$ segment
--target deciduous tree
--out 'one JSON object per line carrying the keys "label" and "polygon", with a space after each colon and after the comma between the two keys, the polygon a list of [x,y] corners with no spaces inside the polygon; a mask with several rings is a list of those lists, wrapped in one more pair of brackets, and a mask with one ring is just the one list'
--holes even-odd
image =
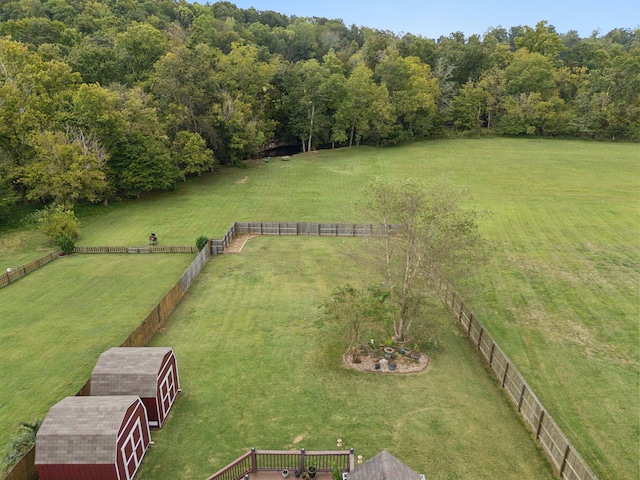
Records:
{"label": "deciduous tree", "polygon": [[71,209],[77,200],[84,199],[91,201],[101,201],[108,190],[107,178],[104,170],[108,159],[105,148],[95,139],[78,129],[65,132],[51,131],[36,132],[33,136],[32,143],[35,153],[34,159],[20,169],[21,173],[19,179],[28,189],[27,198],[31,200],[41,200],[59,204]]}
{"label": "deciduous tree", "polygon": [[364,220],[379,227],[379,235],[371,238],[369,261],[382,276],[392,310],[395,340],[406,340],[413,322],[419,315],[430,293],[434,293],[433,284],[434,279],[441,277],[459,280],[467,274],[469,267],[480,258],[483,252],[483,241],[478,229],[479,214],[476,210],[460,208],[459,203],[467,191],[444,182],[428,184],[416,180],[392,181],[378,177],[366,187],[361,205]]}
{"label": "deciduous tree", "polygon": [[182,131],[177,134],[172,146],[172,153],[175,162],[179,167],[183,175],[190,174],[195,174],[200,175],[201,173],[212,169],[215,161],[212,151],[206,147],[206,143],[202,137],[197,133]]}

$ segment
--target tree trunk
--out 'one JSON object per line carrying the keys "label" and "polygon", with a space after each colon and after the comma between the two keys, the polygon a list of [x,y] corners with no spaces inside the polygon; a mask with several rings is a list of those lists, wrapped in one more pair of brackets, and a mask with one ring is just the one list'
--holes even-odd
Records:
{"label": "tree trunk", "polygon": [[350,148],[353,144],[353,141],[355,129],[355,124],[352,124],[351,128],[349,144]]}
{"label": "tree trunk", "polygon": [[308,146],[307,151],[311,151],[312,147],[312,140],[314,123],[315,111],[315,105],[313,102],[311,108],[310,128],[308,142]]}

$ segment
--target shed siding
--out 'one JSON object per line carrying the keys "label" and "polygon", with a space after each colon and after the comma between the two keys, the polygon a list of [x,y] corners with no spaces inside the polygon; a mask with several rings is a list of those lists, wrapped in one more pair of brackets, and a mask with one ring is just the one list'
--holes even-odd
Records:
{"label": "shed siding", "polygon": [[131,405],[127,411],[122,427],[118,434],[116,450],[116,465],[120,480],[129,480],[134,476],[142,460],[150,442],[150,433],[146,409],[142,402],[138,401]]}
{"label": "shed siding", "polygon": [[118,479],[115,465],[111,464],[43,464],[36,465],[38,474],[40,480],[111,480]]}
{"label": "shed siding", "polygon": [[162,426],[175,399],[179,388],[179,381],[177,365],[177,360],[172,350],[166,354],[163,360],[162,366],[158,376],[156,400],[157,398],[157,407],[158,428]]}

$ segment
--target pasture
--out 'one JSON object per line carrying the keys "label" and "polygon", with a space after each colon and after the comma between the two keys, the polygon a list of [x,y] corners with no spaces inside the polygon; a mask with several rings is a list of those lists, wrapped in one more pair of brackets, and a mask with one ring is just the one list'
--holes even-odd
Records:
{"label": "pasture", "polygon": [[[365,182],[377,175],[425,178],[445,177],[454,183],[470,186],[473,196],[465,204],[490,211],[481,228],[492,246],[493,258],[460,288],[473,309],[515,363],[587,462],[601,478],[638,478],[638,452],[640,399],[638,349],[640,226],[638,211],[640,186],[640,151],[637,144],[605,144],[575,141],[485,139],[429,142],[391,148],[357,148],[296,155],[291,161],[251,162],[246,169],[225,170],[179,185],[175,191],[156,195],[138,202],[115,202],[107,209],[98,205],[76,209],[82,223],[81,245],[144,245],[150,231],[157,232],[161,244],[192,244],[198,235],[221,236],[233,221],[358,221],[353,203]],[[0,235],[0,261],[15,268],[14,258],[34,259],[42,254],[37,237],[21,231]],[[199,445],[194,448],[212,465],[221,466],[233,458],[217,458],[217,451],[240,452],[258,442],[249,437],[240,442],[226,445]],[[188,326],[201,307],[187,295],[163,340],[171,343],[171,333],[180,324]],[[45,287],[31,280],[35,273],[11,287],[28,290],[19,305],[26,312],[40,303],[37,299]],[[67,274],[63,284],[80,298],[70,314],[91,307],[91,296],[82,295],[84,278]],[[281,448],[290,447],[292,431],[268,433]],[[55,377],[65,364],[48,363],[33,375]],[[235,303],[254,294],[250,283],[233,290]],[[220,262],[239,262],[239,260],[214,259],[204,272],[203,285]],[[377,449],[363,433],[352,441],[368,451]],[[400,449],[418,459],[426,454],[415,445]],[[278,308],[310,311],[296,299]],[[303,372],[288,378],[299,390],[305,386]],[[44,328],[47,342],[60,342],[55,328]],[[36,411],[45,412],[49,403],[35,393]],[[190,411],[188,391],[175,413],[176,424],[182,408]],[[341,276],[335,276],[318,290],[330,290]],[[56,261],[40,271],[50,273],[63,266]],[[14,296],[1,289],[0,306]],[[267,433],[270,416],[260,417],[261,428]],[[1,356],[12,338],[0,337]],[[323,261],[325,265],[338,254],[325,251]],[[254,417],[241,417],[239,427],[254,422]],[[300,290],[296,284],[278,283],[284,289]],[[285,395],[272,397],[270,405],[285,401]],[[207,393],[215,390],[214,384],[199,386]],[[303,322],[315,319],[303,317],[296,331],[304,331]],[[442,436],[448,438],[453,430],[445,425]],[[13,424],[30,418],[17,418],[9,411]],[[90,371],[74,379],[81,385]],[[437,432],[438,426],[427,423],[424,428]],[[445,350],[457,352],[454,341]],[[341,431],[342,438],[351,442],[348,432]],[[378,398],[365,388],[362,395]],[[201,423],[211,423],[214,419],[204,416]],[[218,285],[212,285],[210,295],[218,292]],[[320,272],[310,278],[322,282]],[[176,432],[175,442],[187,433]],[[75,389],[67,386],[65,394],[73,394]],[[144,471],[152,468],[153,454]],[[265,268],[254,263],[246,269]],[[454,478],[464,470],[451,470]],[[354,403],[369,401],[355,396]],[[123,338],[133,328],[124,327]],[[204,287],[196,282],[194,293]],[[94,358],[82,358],[90,366]],[[178,272],[167,284],[177,281]],[[136,324],[148,312],[139,314]],[[232,304],[226,297],[219,302]]]}

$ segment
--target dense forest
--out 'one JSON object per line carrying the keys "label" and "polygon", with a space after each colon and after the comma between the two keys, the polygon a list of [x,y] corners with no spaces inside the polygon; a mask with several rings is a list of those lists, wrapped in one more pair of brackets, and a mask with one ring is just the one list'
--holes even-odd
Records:
{"label": "dense forest", "polygon": [[467,36],[459,32],[436,39],[346,25],[338,19],[291,17],[272,11],[239,8],[227,1],[203,5],[174,0],[0,0],[0,206],[13,202],[54,203],[69,208],[79,201],[98,201],[172,187],[184,178],[212,169],[215,164],[232,165],[263,154],[271,147],[295,145],[300,151],[358,144],[393,144],[420,139],[458,135],[551,136],[634,141],[640,140],[640,30],[620,29],[582,39],[574,30],[563,34],[543,20],[533,27],[489,28],[484,34]]}

